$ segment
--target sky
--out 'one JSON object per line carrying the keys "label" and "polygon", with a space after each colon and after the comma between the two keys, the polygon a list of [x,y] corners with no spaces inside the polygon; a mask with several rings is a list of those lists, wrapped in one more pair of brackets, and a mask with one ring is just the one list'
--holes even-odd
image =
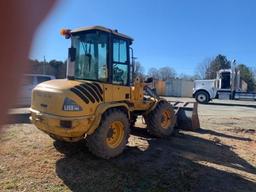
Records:
{"label": "sky", "polygon": [[84,26],[101,25],[113,29],[118,29],[118,31],[133,37],[134,41],[132,46],[134,50],[135,55],[143,66],[146,73],[149,68],[153,67],[158,68],[166,66],[174,68],[178,74],[182,74],[193,75],[196,70],[196,66],[208,58],[212,58],[219,54],[226,55],[229,60],[237,59],[237,63],[242,63],[252,67],[256,67],[256,1],[252,0],[212,0],[210,1],[202,0],[97,0],[60,0],[45,20],[39,27],[35,35],[30,55],[31,58],[41,60],[45,57],[47,61],[54,59],[64,61],[67,57],[67,51],[70,46],[70,41],[65,39],[59,34],[60,29],[65,28],[73,29]]}

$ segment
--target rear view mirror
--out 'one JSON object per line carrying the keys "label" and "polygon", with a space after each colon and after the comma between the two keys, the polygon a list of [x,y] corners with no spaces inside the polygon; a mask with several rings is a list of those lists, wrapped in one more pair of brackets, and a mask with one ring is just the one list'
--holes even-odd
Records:
{"label": "rear view mirror", "polygon": [[68,49],[68,55],[70,59],[71,62],[75,61],[76,53],[76,48],[72,47]]}

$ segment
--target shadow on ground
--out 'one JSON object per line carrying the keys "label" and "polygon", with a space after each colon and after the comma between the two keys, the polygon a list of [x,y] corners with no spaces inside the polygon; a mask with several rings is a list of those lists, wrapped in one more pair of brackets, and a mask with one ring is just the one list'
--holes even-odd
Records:
{"label": "shadow on ground", "polygon": [[106,160],[100,159],[92,155],[87,149],[84,142],[73,144],[55,142],[54,145],[57,150],[65,154],[64,158],[60,159],[56,162],[56,173],[71,190],[76,192],[81,191],[130,191],[134,192],[139,191],[151,191],[162,192],[166,191],[170,192],[175,191],[194,191],[198,192],[211,191],[223,191],[227,192],[244,191],[252,191],[256,189],[256,184],[245,179],[236,174],[223,171],[199,164],[198,161],[205,161],[232,168],[254,174],[256,174],[256,168],[254,167],[238,156],[227,146],[216,143],[211,141],[177,132],[174,137],[163,139],[157,139],[150,136],[145,129],[138,128],[134,128],[132,134],[138,136],[148,143],[148,148],[143,151],[137,147],[128,147],[121,156],[110,160]]}
{"label": "shadow on ground", "polygon": [[[201,128],[196,131],[197,132],[201,134],[209,134],[213,136],[226,137],[224,138],[234,139],[242,141],[252,141],[252,139],[243,137],[235,136],[227,134],[222,133],[215,131],[207,129],[203,129]],[[252,130],[247,130],[252,132],[254,131]]]}
{"label": "shadow on ground", "polygon": [[8,118],[6,122],[6,123],[10,124],[25,123],[31,123],[30,119],[29,118],[30,114],[28,113],[24,113],[22,114],[10,114],[9,113]]}

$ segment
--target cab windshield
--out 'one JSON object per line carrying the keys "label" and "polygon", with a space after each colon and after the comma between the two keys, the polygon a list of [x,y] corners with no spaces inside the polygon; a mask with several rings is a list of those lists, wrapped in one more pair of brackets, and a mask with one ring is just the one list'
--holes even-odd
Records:
{"label": "cab windshield", "polygon": [[74,77],[75,79],[94,80],[106,82],[108,78],[107,65],[107,42],[108,38],[107,34],[97,31],[93,31],[95,32],[86,32],[74,34],[72,36],[72,48],[73,46],[76,50],[75,65]]}

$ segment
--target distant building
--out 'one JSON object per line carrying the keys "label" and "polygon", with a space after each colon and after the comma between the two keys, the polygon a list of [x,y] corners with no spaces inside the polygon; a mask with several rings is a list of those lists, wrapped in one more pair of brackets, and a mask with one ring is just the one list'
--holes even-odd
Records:
{"label": "distant building", "polygon": [[193,88],[194,84],[193,80],[177,79],[171,79],[164,81],[160,80],[156,80],[154,84],[155,87],[158,94],[159,95],[164,96],[183,97],[192,97],[193,92]]}

